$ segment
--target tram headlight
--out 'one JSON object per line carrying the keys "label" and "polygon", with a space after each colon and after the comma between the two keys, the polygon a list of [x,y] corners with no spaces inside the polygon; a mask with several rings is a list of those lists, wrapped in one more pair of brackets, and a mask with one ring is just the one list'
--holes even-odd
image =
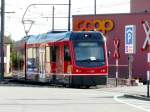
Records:
{"label": "tram headlight", "polygon": [[76,68],[76,72],[79,72],[78,68],[77,70]]}
{"label": "tram headlight", "polygon": [[108,69],[104,68],[99,71],[102,73],[106,73],[108,71],[106,70]]}

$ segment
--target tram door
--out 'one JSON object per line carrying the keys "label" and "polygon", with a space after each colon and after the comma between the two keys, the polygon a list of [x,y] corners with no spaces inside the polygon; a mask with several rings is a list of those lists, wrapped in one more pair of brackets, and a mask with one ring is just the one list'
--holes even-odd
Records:
{"label": "tram door", "polygon": [[46,78],[45,69],[45,47],[43,46],[42,45],[39,49],[39,81],[44,82]]}
{"label": "tram door", "polygon": [[62,44],[61,46],[57,46],[56,49],[56,75],[58,75],[57,79],[62,77],[62,75],[64,72],[64,47]]}

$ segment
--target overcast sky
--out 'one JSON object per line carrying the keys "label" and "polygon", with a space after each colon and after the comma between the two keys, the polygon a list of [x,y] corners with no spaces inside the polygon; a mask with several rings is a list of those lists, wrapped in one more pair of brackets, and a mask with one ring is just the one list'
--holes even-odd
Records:
{"label": "overcast sky", "polygon": [[[24,30],[21,20],[22,22],[22,17],[28,5],[33,4],[40,4],[38,3],[45,4],[67,4],[69,0],[5,0],[6,4],[5,9],[6,12],[16,12],[14,13],[6,13],[5,16],[5,34],[7,35],[11,35],[11,36],[14,40],[18,40],[25,36]],[[52,17],[52,6],[33,6],[28,9],[24,19],[28,20],[32,20],[35,22],[34,23],[29,33],[30,34],[37,34],[47,32],[51,30],[52,28],[52,19],[50,18],[44,18],[47,17]],[[97,14],[112,13],[126,13],[130,12],[130,0],[97,0]],[[72,0],[71,13],[72,15],[89,14],[93,14],[94,12],[94,0]],[[55,6],[55,16],[60,17],[67,17],[68,15],[68,6],[62,6],[58,5],[60,6]],[[57,18],[56,20],[55,18],[55,29],[67,29],[67,19]],[[29,25],[26,25],[26,29],[28,29]]]}

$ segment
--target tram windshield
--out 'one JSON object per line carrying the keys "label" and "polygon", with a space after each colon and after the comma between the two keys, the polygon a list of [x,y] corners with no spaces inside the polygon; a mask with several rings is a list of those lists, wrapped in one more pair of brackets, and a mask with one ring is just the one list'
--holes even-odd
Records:
{"label": "tram windshield", "polygon": [[79,41],[81,42],[76,42],[74,43],[75,55],[76,62],[78,66],[94,67],[101,66],[105,64],[104,48],[104,44],[101,42],[96,41],[98,42],[93,41],[95,42],[85,42]]}

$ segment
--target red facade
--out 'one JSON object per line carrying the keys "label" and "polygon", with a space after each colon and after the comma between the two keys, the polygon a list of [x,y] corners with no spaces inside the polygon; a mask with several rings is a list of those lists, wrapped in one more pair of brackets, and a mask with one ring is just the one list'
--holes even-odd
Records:
{"label": "red facade", "polygon": [[132,13],[139,12],[146,12],[146,11],[150,12],[150,0],[131,0],[131,11]]}
{"label": "red facade", "polygon": [[119,77],[128,78],[128,54],[125,54],[125,26],[128,25],[135,25],[136,27],[136,54],[133,54],[133,75],[134,79],[136,77],[143,79],[147,78],[146,77],[146,72],[148,68],[149,70],[147,63],[147,56],[146,52],[142,52],[141,49],[143,45],[146,35],[143,28],[142,23],[142,21],[148,21],[150,24],[150,13],[135,13],[133,14],[115,14],[99,15],[93,16],[95,15],[79,15],[73,16],[73,29],[74,31],[85,30],[96,30],[101,31],[106,34],[107,39],[107,43],[108,51],[110,51],[109,64],[109,76],[111,77],[115,77],[116,67],[114,66],[115,64],[115,60],[113,56],[115,51],[114,41],[112,40],[117,39],[121,40],[120,41],[119,54],[120,52],[119,67]]}

